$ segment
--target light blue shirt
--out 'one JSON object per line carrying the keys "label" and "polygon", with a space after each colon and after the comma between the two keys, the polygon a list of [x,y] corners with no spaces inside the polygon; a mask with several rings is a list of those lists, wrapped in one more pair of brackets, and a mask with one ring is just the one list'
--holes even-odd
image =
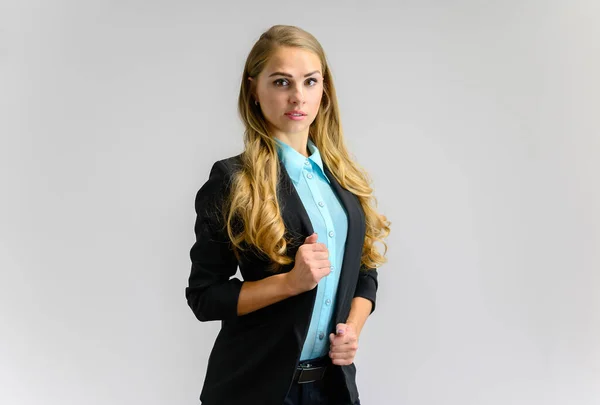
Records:
{"label": "light blue shirt", "polygon": [[335,305],[347,234],[347,215],[325,174],[320,154],[315,144],[308,138],[308,147],[310,156],[307,158],[276,137],[278,154],[290,177],[308,215],[314,230],[318,235],[317,242],[325,244],[328,248],[331,273],[327,276],[323,277],[318,284],[316,299],[308,332],[301,355],[300,360],[308,360],[327,355],[329,350],[329,331],[333,330],[333,313]]}

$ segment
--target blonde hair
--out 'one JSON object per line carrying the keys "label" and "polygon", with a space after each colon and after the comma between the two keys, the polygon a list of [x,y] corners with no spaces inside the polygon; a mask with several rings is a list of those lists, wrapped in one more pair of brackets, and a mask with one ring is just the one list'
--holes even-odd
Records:
{"label": "blonde hair", "polygon": [[[378,204],[373,194],[368,174],[351,159],[344,142],[337,99],[331,72],[327,64],[325,53],[317,39],[309,33],[295,26],[275,25],[262,34],[249,53],[244,68],[238,102],[238,111],[245,126],[244,150],[241,156],[241,168],[232,176],[230,193],[223,209],[225,226],[239,261],[239,252],[251,247],[270,262],[270,271],[277,272],[285,265],[292,263],[295,259],[286,255],[292,236],[287,236],[277,197],[277,188],[279,172],[279,164],[275,140],[269,133],[269,128],[259,106],[255,105],[252,94],[257,81],[247,77],[256,78],[264,68],[271,55],[280,47],[296,47],[311,51],[319,57],[321,63],[324,89],[318,114],[309,129],[309,136],[317,147],[325,164],[339,183],[346,189],[357,196],[365,214],[366,228],[360,267],[366,270],[377,267],[386,262],[387,245],[383,239],[388,236],[390,223],[384,215],[379,215],[370,203]],[[374,245],[377,241],[382,242],[385,248],[384,255],[380,254]]]}

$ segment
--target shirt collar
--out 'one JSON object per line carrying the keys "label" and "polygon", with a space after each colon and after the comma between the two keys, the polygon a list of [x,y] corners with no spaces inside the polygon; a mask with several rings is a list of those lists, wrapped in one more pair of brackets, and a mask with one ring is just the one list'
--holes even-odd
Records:
{"label": "shirt collar", "polygon": [[274,138],[278,147],[277,149],[278,155],[285,167],[290,177],[296,185],[299,182],[302,175],[302,171],[307,160],[312,161],[312,168],[318,167],[323,177],[329,181],[324,173],[323,163],[319,151],[314,143],[308,138],[307,146],[310,154],[308,158],[302,155],[289,145],[282,141],[276,138]]}

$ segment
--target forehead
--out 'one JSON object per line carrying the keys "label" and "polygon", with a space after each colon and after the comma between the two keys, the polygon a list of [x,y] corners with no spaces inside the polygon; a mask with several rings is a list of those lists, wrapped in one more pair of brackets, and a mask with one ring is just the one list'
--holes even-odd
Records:
{"label": "forehead", "polygon": [[292,47],[279,47],[269,59],[263,72],[269,74],[276,71],[280,71],[299,76],[318,70],[322,73],[320,59],[315,53],[304,49]]}

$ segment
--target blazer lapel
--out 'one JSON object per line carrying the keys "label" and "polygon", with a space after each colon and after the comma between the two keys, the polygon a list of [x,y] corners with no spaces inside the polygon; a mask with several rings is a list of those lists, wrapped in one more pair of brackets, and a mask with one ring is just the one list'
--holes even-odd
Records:
{"label": "blazer lapel", "polygon": [[[300,244],[302,244],[305,238],[311,235],[314,231],[312,224],[308,215],[288,173],[281,159],[279,159],[279,177],[278,198],[281,208],[286,229],[292,236],[300,238]],[[299,219],[299,225],[297,221]]]}
{"label": "blazer lapel", "polygon": [[335,323],[345,323],[346,321],[358,279],[359,272],[365,233],[365,219],[363,211],[358,199],[355,195],[342,187],[331,173],[325,163],[323,163],[325,173],[329,179],[333,189],[338,196],[346,210],[348,221],[348,228],[346,242],[343,256],[343,260],[336,301],[336,308],[334,314]]}

